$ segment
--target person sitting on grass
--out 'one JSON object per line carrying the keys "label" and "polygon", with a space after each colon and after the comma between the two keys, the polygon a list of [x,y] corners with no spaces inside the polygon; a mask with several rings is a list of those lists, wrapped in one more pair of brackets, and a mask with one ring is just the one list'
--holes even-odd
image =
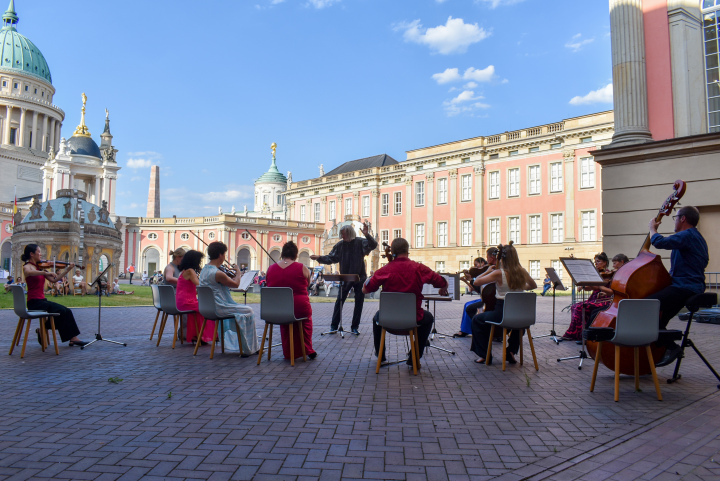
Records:
{"label": "person sitting on grass", "polygon": [[7,279],[6,283],[4,287],[4,292],[6,293],[10,291],[10,286],[13,285],[14,281],[14,277],[11,275],[9,275]]}
{"label": "person sitting on grass", "polygon": [[130,295],[134,294],[134,291],[125,291],[120,289],[119,283],[119,279],[115,277],[112,287],[112,294],[125,295]]}

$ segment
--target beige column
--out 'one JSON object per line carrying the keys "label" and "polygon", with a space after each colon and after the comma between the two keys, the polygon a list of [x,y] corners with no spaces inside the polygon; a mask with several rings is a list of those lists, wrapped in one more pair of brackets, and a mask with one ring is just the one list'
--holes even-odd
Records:
{"label": "beige column", "polygon": [[[435,190],[434,183],[434,173],[429,173],[426,175],[425,194],[426,218],[426,247],[432,247],[435,245],[434,230],[434,194]],[[412,205],[415,205],[415,199],[411,199]]]}
{"label": "beige column", "polygon": [[448,200],[450,207],[450,214],[451,212],[450,221],[448,227],[449,241],[448,243],[449,247],[457,247],[457,234],[458,230],[457,215],[456,211],[457,207],[457,194],[458,172],[457,168],[449,171],[449,193]]}
{"label": "beige column", "polygon": [[35,150],[37,149],[37,140],[38,132],[37,134],[38,122],[38,111],[33,111],[32,122],[32,131],[30,149]]}
{"label": "beige column", "polygon": [[483,251],[485,246],[484,237],[485,230],[484,203],[484,193],[485,171],[484,160],[480,165],[474,168],[475,180],[476,187],[473,199],[475,206],[475,227],[475,239],[474,243],[480,246]]}
{"label": "beige column", "polygon": [[614,116],[615,128],[612,145],[645,143],[652,140],[648,120],[646,70],[642,0],[610,0],[610,15],[613,73]]}
{"label": "beige column", "polygon": [[[371,192],[371,204],[370,209],[371,218],[370,220],[373,232],[379,236],[380,224],[379,225],[380,215],[379,211],[380,207],[379,199],[380,195],[380,191],[377,189],[373,189]],[[405,240],[409,239],[408,234],[405,234]]]}
{"label": "beige column", "polygon": [[237,234],[237,229],[233,228],[226,228],[227,230],[228,242],[229,250],[232,254],[232,259],[233,263],[237,263],[237,245],[236,240]]}
{"label": "beige column", "polygon": [[117,174],[111,174],[109,178],[109,186],[110,192],[108,209],[111,216],[115,217],[115,204],[117,188]]}
{"label": "beige column", "polygon": [[163,251],[168,257],[166,261],[163,261],[162,256],[159,260],[161,269],[164,270],[164,268],[171,260],[169,256],[170,248],[171,247],[174,249],[175,246],[171,246],[169,241],[170,233],[169,229],[163,229]]}
{"label": "beige column", "polygon": [[59,119],[56,123],[55,146],[54,144],[54,146],[56,153],[59,149],[60,138],[61,132],[61,127],[62,125]]}
{"label": "beige column", "polygon": [[[52,146],[54,150],[55,148],[55,142],[56,120],[55,118],[51,118],[50,123],[50,131],[49,133],[50,137],[49,142],[49,146]],[[49,152],[49,147],[48,150]]]}
{"label": "beige column", "polygon": [[[403,214],[406,220],[405,227],[405,231],[411,233],[410,239],[413,239],[414,233],[412,233],[412,201],[412,193],[413,183],[412,176],[408,175],[405,179],[405,183],[406,187],[404,203],[405,207]],[[390,214],[394,213],[394,194],[390,193]],[[427,242],[427,235],[426,240]]]}
{"label": "beige column", "polygon": [[25,140],[26,134],[25,136],[26,126],[26,114],[27,108],[21,108],[20,125],[16,141],[18,146],[25,147]]}
{"label": "beige column", "polygon": [[[108,210],[109,212],[109,207],[110,201],[108,193],[109,193],[109,188],[108,190],[109,183],[109,179],[108,174],[104,174],[103,176],[102,174],[102,197],[98,205],[102,206],[102,200],[105,200],[108,204]],[[69,187],[72,188],[72,182]]]}
{"label": "beige column", "polygon": [[44,114],[43,118],[42,127],[42,131],[41,150],[46,152],[49,150],[48,147],[47,139],[48,121],[48,116]]}
{"label": "beige column", "polygon": [[10,132],[11,126],[12,110],[12,106],[8,105],[6,107],[6,113],[4,125],[3,138],[3,145],[10,145]]}
{"label": "beige column", "polygon": [[95,175],[94,195],[95,195],[93,203],[97,204],[95,205],[100,205],[101,203],[100,198],[101,200],[101,176],[97,175],[96,177]]}
{"label": "beige column", "polygon": [[321,206],[320,209],[320,222],[324,224],[327,222],[327,201],[326,197],[322,197],[320,201]]}
{"label": "beige column", "polygon": [[135,246],[135,259],[134,259],[136,270],[135,274],[139,277],[141,277],[143,269],[142,263],[142,259],[141,255],[142,255],[141,247],[142,229],[136,229]]}
{"label": "beige column", "polygon": [[565,166],[564,173],[565,206],[564,219],[564,241],[573,243],[576,242],[575,231],[575,222],[576,216],[574,196],[574,175],[575,151],[572,149],[563,150],[564,166]]}
{"label": "beige column", "polygon": [[354,215],[356,215],[358,219],[361,219],[361,201],[359,193],[357,191],[353,193],[353,211]]}

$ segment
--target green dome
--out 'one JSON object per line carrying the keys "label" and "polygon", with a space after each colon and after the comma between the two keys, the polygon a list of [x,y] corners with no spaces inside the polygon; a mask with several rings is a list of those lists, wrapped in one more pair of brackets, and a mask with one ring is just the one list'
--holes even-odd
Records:
{"label": "green dome", "polygon": [[255,181],[255,184],[264,183],[287,183],[287,178],[278,169],[276,165],[275,158],[273,157],[272,165],[268,171]]}
{"label": "green dome", "polygon": [[18,17],[14,10],[14,0],[11,0],[8,9],[2,17],[3,23],[3,27],[0,31],[0,44],[1,48],[0,63],[0,70],[9,71],[16,71],[35,76],[52,84],[52,79],[50,71],[46,61],[39,49],[28,39],[17,32],[16,27],[18,21]]}

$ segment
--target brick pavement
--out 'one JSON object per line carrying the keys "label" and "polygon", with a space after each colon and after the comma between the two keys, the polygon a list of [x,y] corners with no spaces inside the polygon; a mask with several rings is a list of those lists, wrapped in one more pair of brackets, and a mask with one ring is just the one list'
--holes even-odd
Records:
{"label": "brick pavement", "polygon": [[[0,480],[32,478],[122,480],[141,479],[286,480],[335,479],[464,480],[657,479],[718,480],[720,455],[720,418],[715,414],[720,403],[714,379],[692,352],[683,363],[683,380],[669,386],[662,381],[672,374],[671,366],[660,370],[664,402],[657,402],[650,378],[641,379],[641,392],[634,393],[632,377],[621,378],[621,403],[613,403],[613,373],[601,366],[595,392],[589,393],[592,360],[580,371],[575,360],[557,364],[556,358],[577,353],[575,343],[554,344],[548,338],[535,340],[541,371],[535,372],[530,363],[502,368],[474,365],[468,339],[436,339],[435,344],[457,350],[456,356],[429,348],[417,377],[403,364],[386,367],[376,376],[370,322],[378,303],[367,302],[359,337],[318,336],[328,326],[333,304],[314,304],[316,360],[290,366],[277,351],[270,362],[218,354],[210,361],[207,346],[195,358],[187,343],[172,350],[166,337],[159,349],[147,339],[154,316],[154,308],[104,308],[103,335],[129,344],[126,348],[101,342],[83,351],[62,345],[60,357],[42,352],[31,337],[25,357],[0,355],[4,414],[0,429]],[[719,326],[697,324],[693,338],[710,361],[720,368]],[[451,333],[457,331],[463,302],[437,304],[438,331]],[[0,349],[7,353],[16,321],[11,311],[0,311]],[[97,310],[74,309],[85,340],[95,332]],[[549,331],[551,299],[539,297],[536,336]],[[387,356],[394,360],[406,352],[403,338],[391,338]],[[569,322],[558,306],[557,330],[562,333]],[[124,379],[118,384],[107,382],[112,376]],[[344,308],[347,320],[353,306]]]}

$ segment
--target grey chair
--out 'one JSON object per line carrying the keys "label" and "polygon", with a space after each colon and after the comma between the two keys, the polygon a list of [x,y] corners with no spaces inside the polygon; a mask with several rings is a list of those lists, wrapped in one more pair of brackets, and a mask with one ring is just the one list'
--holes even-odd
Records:
{"label": "grey chair", "polygon": [[413,367],[413,374],[417,375],[419,360],[419,348],[417,318],[417,310],[416,297],[414,293],[397,293],[381,292],[380,297],[378,323],[382,330],[376,370],[376,374],[378,374],[381,366],[383,351],[384,353],[386,331],[395,335],[410,336],[411,352],[411,359]]}
{"label": "grey chair", "polygon": [[159,346],[166,323],[169,316],[173,316],[174,323],[172,347],[174,350],[178,334],[178,322],[180,327],[180,342],[183,343],[183,339],[182,321],[181,316],[185,314],[189,314],[195,311],[189,310],[182,311],[176,307],[175,287],[167,285],[158,285],[158,291],[160,304],[163,314],[158,333],[158,337],[157,346]]}
{"label": "grey chair", "polygon": [[33,319],[39,319],[40,327],[42,351],[44,352],[48,346],[47,331],[45,321],[49,316],[55,349],[56,355],[60,355],[55,331],[54,316],[59,316],[59,313],[52,313],[45,311],[28,311],[26,307],[26,301],[23,287],[19,285],[14,285],[10,287],[13,297],[13,308],[15,313],[19,318],[18,324],[15,333],[8,355],[12,355],[15,346],[19,345],[23,327],[27,321],[25,329],[25,336],[21,352],[21,358],[24,357],[31,321]]}
{"label": "grey chair", "polygon": [[[507,334],[509,330],[517,329],[526,332],[536,371],[540,370],[539,369],[533,342],[530,331],[530,327],[535,324],[536,318],[536,299],[537,295],[533,292],[510,292],[505,295],[503,310],[503,318],[499,323],[487,322],[492,325],[490,335],[486,357],[486,364],[490,364],[491,360],[492,346],[492,341],[496,327],[503,327],[502,347],[503,345],[502,358],[502,370],[505,371],[506,367],[507,343]],[[523,343],[521,337],[520,344],[520,365],[523,365]]]}
{"label": "grey chair", "polygon": [[[620,351],[620,347],[634,347],[634,355],[635,390],[639,391],[639,347],[645,347],[646,352],[658,399],[663,401],[650,345],[658,340],[659,324],[660,301],[653,299],[624,299],[619,302],[614,336],[609,341],[615,345],[615,377],[614,400],[619,402]],[[594,390],[598,367],[602,360],[602,340],[599,340],[597,348],[597,353],[591,383],[590,392]]]}
{"label": "grey chair", "polygon": [[[201,336],[207,321],[213,321],[216,323],[211,344],[211,350],[210,359],[214,359],[214,353],[218,330],[222,333],[222,321],[227,319],[231,320],[235,327],[238,338],[239,351],[241,357],[245,357],[242,349],[242,345],[240,331],[234,316],[228,316],[224,317],[217,314],[216,305],[213,290],[207,286],[198,286],[197,289],[199,309],[200,314],[203,318],[203,322],[197,334],[197,340],[194,352],[195,356],[201,343]],[[224,353],[224,336],[220,333],[221,348],[221,352]]]}
{"label": "grey chair", "polygon": [[160,303],[159,296],[158,285],[152,283],[151,289],[153,301],[153,305],[157,310],[156,316],[151,333],[150,340],[152,340],[157,325],[158,319],[162,312],[161,304]]}
{"label": "grey chair", "polygon": [[290,355],[291,365],[295,366],[294,345],[294,326],[298,326],[298,334],[301,340],[300,344],[302,350],[303,360],[307,361],[303,331],[301,322],[308,319],[307,317],[300,318],[296,318],[294,312],[294,302],[292,289],[288,287],[263,287],[261,290],[261,311],[260,318],[265,321],[265,326],[258,357],[257,365],[260,364],[264,350],[265,341],[269,331],[268,361],[270,360],[272,344],[272,326],[277,325],[288,325],[289,331]]}

